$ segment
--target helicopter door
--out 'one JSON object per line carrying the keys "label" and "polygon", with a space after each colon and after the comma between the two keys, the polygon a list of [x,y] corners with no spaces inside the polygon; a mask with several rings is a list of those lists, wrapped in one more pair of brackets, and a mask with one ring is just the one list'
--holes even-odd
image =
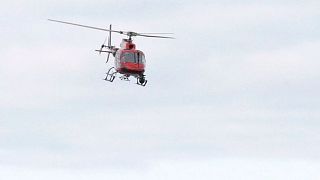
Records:
{"label": "helicopter door", "polygon": [[145,57],[143,53],[142,52],[139,52],[135,53],[135,56],[138,64],[145,64],[146,60],[145,62]]}
{"label": "helicopter door", "polygon": [[121,63],[120,65],[121,58],[120,60],[121,55],[121,51],[117,51],[115,57],[115,63],[116,69],[122,68],[121,67]]}

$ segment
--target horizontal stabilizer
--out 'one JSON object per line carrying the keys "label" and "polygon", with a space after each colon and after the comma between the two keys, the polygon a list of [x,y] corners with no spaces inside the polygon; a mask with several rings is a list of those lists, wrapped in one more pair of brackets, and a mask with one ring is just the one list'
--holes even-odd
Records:
{"label": "horizontal stabilizer", "polygon": [[109,53],[113,53],[113,51],[100,50],[94,50],[101,53],[102,52]]}

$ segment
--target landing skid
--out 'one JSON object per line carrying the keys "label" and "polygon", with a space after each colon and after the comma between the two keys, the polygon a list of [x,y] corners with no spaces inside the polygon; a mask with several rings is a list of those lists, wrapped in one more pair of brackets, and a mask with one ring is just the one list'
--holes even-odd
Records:
{"label": "landing skid", "polygon": [[[113,66],[112,68],[110,68],[106,74],[106,76],[104,80],[111,82],[113,82],[118,72]],[[141,86],[146,86],[147,82],[146,78],[145,80],[145,75],[140,75],[142,74],[135,76],[137,80],[136,84],[140,85]],[[126,81],[130,81],[129,78],[130,75],[126,74],[125,74],[120,77],[118,77],[122,80]]]}
{"label": "landing skid", "polygon": [[137,83],[136,84],[143,86],[145,86],[147,84],[147,80],[145,80],[144,75],[143,77],[137,78]]}
{"label": "landing skid", "polygon": [[117,72],[115,68],[113,67],[111,68],[110,68],[106,74],[107,74],[104,80],[111,82],[113,82],[114,78],[115,79]]}

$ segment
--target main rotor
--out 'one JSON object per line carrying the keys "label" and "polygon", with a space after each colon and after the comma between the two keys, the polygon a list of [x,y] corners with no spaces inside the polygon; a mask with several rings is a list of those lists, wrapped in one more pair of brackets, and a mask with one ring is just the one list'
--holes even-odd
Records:
{"label": "main rotor", "polygon": [[133,36],[151,37],[152,38],[159,38],[174,39],[174,37],[166,36],[158,36],[161,34],[174,34],[172,33],[141,33],[130,31],[121,31],[109,29],[102,28],[90,26],[84,25],[68,22],[58,20],[48,19],[50,21],[60,23],[72,25],[81,27],[93,29],[103,31],[107,31],[111,33],[112,32],[122,34],[128,36],[128,40],[130,40],[131,41]]}

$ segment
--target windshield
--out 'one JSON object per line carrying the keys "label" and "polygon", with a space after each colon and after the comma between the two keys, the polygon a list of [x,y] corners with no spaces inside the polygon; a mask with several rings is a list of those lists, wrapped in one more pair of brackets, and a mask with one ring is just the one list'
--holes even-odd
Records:
{"label": "windshield", "polygon": [[140,63],[144,64],[145,62],[145,58],[143,53],[141,52],[134,52],[136,53],[130,52],[126,52],[122,54],[121,59],[122,62],[129,62],[136,63]]}

